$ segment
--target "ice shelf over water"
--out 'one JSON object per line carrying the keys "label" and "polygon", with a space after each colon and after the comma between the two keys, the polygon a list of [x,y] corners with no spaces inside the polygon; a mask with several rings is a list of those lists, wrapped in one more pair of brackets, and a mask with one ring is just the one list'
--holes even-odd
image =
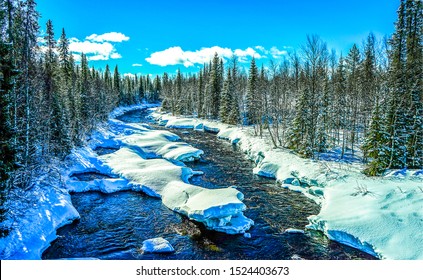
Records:
{"label": "ice shelf over water", "polygon": [[363,165],[357,161],[318,161],[300,158],[288,150],[279,148],[273,149],[271,143],[254,135],[251,127],[236,127],[217,122],[193,118],[180,118],[153,111],[152,116],[162,125],[167,127],[213,131],[218,137],[238,146],[256,165],[253,172],[259,175],[274,178],[284,187],[303,194],[321,205],[321,212],[308,218],[310,223],[306,228],[321,231],[331,239],[356,248],[382,259],[423,259],[423,170],[393,170],[381,178],[370,178],[362,174]]}

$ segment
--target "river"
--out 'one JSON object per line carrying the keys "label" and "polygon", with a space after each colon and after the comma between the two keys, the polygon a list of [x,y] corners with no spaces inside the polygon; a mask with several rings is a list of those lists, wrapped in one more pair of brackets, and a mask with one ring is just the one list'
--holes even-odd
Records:
{"label": "river", "polygon": [[[203,171],[205,175],[192,177],[191,183],[202,187],[213,188],[235,185],[245,196],[244,204],[248,207],[244,214],[255,221],[255,225],[249,230],[250,238],[240,235],[229,235],[205,229],[203,225],[189,220],[185,217],[166,208],[159,199],[153,198],[141,193],[131,192],[120,192],[112,194],[105,194],[94,192],[72,194],[72,202],[80,214],[81,219],[58,230],[59,238],[43,253],[43,259],[74,258],[93,257],[103,259],[170,259],[174,260],[193,259],[329,259],[374,259],[374,257],[355,249],[329,240],[319,232],[309,231],[305,233],[285,233],[288,228],[303,229],[308,224],[307,217],[319,213],[319,206],[301,194],[287,190],[279,186],[274,180],[257,176],[252,173],[253,165],[238,148],[210,133],[188,130],[167,129],[151,123],[144,109],[126,113],[118,119],[128,122],[149,122],[154,129],[165,129],[178,134],[184,142],[204,151],[204,155],[200,161],[186,164],[193,169]],[[141,254],[142,240],[161,236],[168,240],[175,249],[175,254]],[[79,178],[86,181],[95,178],[96,174]],[[114,151],[100,151],[104,153]]]}

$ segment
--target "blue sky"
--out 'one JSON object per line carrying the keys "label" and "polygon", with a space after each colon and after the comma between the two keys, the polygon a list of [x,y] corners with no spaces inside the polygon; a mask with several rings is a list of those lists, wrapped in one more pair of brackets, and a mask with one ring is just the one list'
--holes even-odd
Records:
{"label": "blue sky", "polygon": [[370,31],[378,36],[389,35],[393,32],[399,0],[393,0],[313,1],[309,0],[293,1],[284,0],[204,1],[163,1],[116,1],[106,0],[98,1],[76,0],[38,0],[38,9],[42,17],[40,21],[41,30],[45,30],[45,24],[48,19],[52,19],[57,39],[63,26],[71,42],[71,49],[77,57],[82,50],[88,55],[91,65],[103,69],[107,63],[113,68],[117,64],[121,73],[161,74],[164,72],[173,73],[179,68],[185,73],[198,71],[198,67],[217,51],[222,57],[229,57],[233,54],[239,56],[241,64],[247,66],[253,55],[261,63],[265,64],[271,59],[278,61],[284,58],[287,52],[297,49],[305,42],[307,34],[317,34],[331,47],[346,54],[354,42],[360,44]]}

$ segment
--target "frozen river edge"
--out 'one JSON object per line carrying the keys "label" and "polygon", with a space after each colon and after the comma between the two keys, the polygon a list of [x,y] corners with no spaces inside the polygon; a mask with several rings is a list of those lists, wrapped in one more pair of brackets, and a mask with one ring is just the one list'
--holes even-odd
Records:
{"label": "frozen river edge", "polygon": [[330,239],[358,249],[381,259],[394,259],[398,260],[415,259],[423,259],[423,231],[423,174],[422,170],[392,170],[383,177],[368,177],[362,174],[363,164],[358,162],[354,163],[349,163],[341,161],[318,161],[301,158],[286,149],[274,149],[269,141],[253,136],[253,131],[251,127],[240,127],[223,124],[219,122],[193,118],[176,117],[158,112],[151,114],[160,124],[169,128],[192,129],[217,133],[218,137],[238,146],[256,165],[253,171],[256,174],[276,179],[283,187],[303,194],[317,203],[322,207],[319,214],[308,217],[309,222],[308,229],[321,231]]}

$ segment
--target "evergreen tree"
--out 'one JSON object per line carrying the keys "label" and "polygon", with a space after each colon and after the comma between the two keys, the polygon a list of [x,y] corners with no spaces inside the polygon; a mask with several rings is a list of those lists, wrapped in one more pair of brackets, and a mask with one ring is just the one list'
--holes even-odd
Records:
{"label": "evergreen tree", "polygon": [[204,110],[204,77],[203,70],[200,70],[198,81],[198,89],[197,108],[197,114],[199,118],[204,118],[205,115]]}
{"label": "evergreen tree", "polygon": [[413,168],[423,168],[423,66],[423,6],[422,1],[414,1],[408,0],[406,3],[406,25],[407,33],[406,44],[407,48],[406,57],[406,71],[407,97],[409,100],[409,112],[407,112],[406,126],[409,133],[407,136],[407,166]]}
{"label": "evergreen tree", "polygon": [[368,156],[376,160],[371,161],[364,171],[366,175],[372,176],[381,175],[388,165],[390,163],[379,159],[388,159],[382,155],[389,154],[389,147],[386,146],[389,140],[384,127],[384,121],[380,109],[379,102],[377,101],[373,112],[372,117],[370,128],[368,133],[366,136],[364,144],[362,147],[363,152]]}
{"label": "evergreen tree", "polygon": [[350,140],[352,153],[354,153],[354,145],[357,140],[357,134],[358,132],[357,123],[359,108],[358,102],[359,98],[359,80],[360,52],[356,44],[354,44],[346,58],[347,82],[347,92],[348,96],[349,112],[348,129],[350,136]]}
{"label": "evergreen tree", "polygon": [[229,97],[233,94],[230,92],[232,86],[231,85],[232,82],[231,71],[227,71],[227,76],[225,81],[224,84],[220,99],[220,110],[219,108],[220,117],[221,121],[227,123],[229,122],[229,114],[231,103],[231,97]]}
{"label": "evergreen tree", "polygon": [[211,103],[207,105],[210,106],[210,117],[216,119],[219,115],[219,107],[221,91],[222,83],[222,71],[219,57],[217,53],[214,54],[213,60],[211,64],[211,69],[209,75],[208,86],[208,93],[210,102]]}
{"label": "evergreen tree", "polygon": [[[138,92],[139,100],[142,101],[145,97],[145,93],[144,86],[143,77],[141,76],[139,80]],[[165,74],[167,75],[166,72]]]}
{"label": "evergreen tree", "polygon": [[[17,75],[17,72],[14,67],[12,60],[12,45],[5,42],[1,38],[0,43],[0,223],[4,221],[7,210],[3,207],[7,197],[9,186],[9,178],[10,174],[15,168],[15,150],[12,144],[13,135],[9,111],[9,108],[11,104],[11,94],[13,86],[13,77]],[[0,238],[7,234],[7,229],[0,228]]]}
{"label": "evergreen tree", "polygon": [[256,124],[258,123],[258,117],[257,113],[259,104],[257,104],[258,94],[258,69],[255,62],[254,57],[251,62],[249,71],[248,84],[246,98],[245,119],[247,125]]}
{"label": "evergreen tree", "polygon": [[180,69],[178,69],[175,84],[175,88],[173,92],[174,94],[174,99],[172,100],[172,104],[173,104],[172,108],[175,108],[171,111],[178,115],[181,115],[184,111],[184,99],[182,99],[182,74],[181,75]]}
{"label": "evergreen tree", "polygon": [[406,94],[406,75],[405,71],[406,51],[406,38],[405,9],[405,4],[402,0],[398,12],[398,18],[395,32],[390,43],[392,48],[390,55],[391,64],[390,71],[390,88],[388,108],[386,120],[387,122],[387,131],[389,135],[389,154],[384,154],[377,159],[382,162],[388,162],[387,168],[401,168],[405,166],[406,162],[406,144],[407,140],[406,129],[406,118],[407,112],[406,103],[407,99]]}
{"label": "evergreen tree", "polygon": [[117,104],[122,105],[124,104],[124,100],[121,85],[121,79],[118,68],[118,65],[116,65],[114,70],[113,87],[113,92],[117,101]]}

